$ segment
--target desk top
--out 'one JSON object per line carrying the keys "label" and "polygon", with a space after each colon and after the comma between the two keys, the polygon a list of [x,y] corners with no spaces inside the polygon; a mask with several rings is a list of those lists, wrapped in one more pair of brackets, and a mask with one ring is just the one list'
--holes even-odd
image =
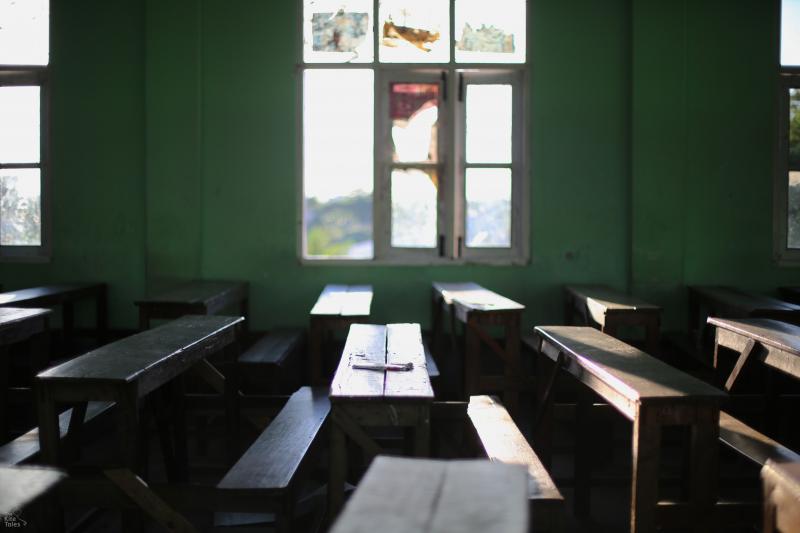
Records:
{"label": "desk top", "polygon": [[595,308],[603,313],[612,312],[662,312],[660,307],[649,303],[635,297],[602,285],[572,285],[565,286],[565,290],[572,294],[574,298],[587,302],[590,307]]}
{"label": "desk top", "polygon": [[240,301],[247,298],[247,283],[238,281],[228,281],[196,280],[175,287],[160,293],[148,296],[143,299],[135,301],[136,306],[165,304],[170,305],[201,305],[208,307],[218,300],[229,302]]}
{"label": "desk top", "polygon": [[707,300],[715,302],[724,306],[732,313],[738,315],[731,318],[740,318],[755,315],[761,313],[800,313],[800,306],[763,295],[748,292],[734,288],[722,286],[693,286],[689,289]]}
{"label": "desk top", "polygon": [[447,305],[455,304],[469,312],[487,312],[520,311],[524,310],[525,306],[498,294],[472,282],[460,282],[456,283],[440,282],[433,282],[433,288],[443,299]]}
{"label": "desk top", "polygon": [[[330,401],[365,400],[383,401],[410,400],[432,401],[434,396],[427,369],[419,324],[392,324],[385,326],[377,325],[353,324],[350,328],[341,359],[330,388]],[[406,363],[413,362],[413,369],[409,371],[383,371],[359,369],[353,368],[353,364],[365,363]]]}
{"label": "desk top", "polygon": [[755,318],[749,319],[726,319],[714,317],[708,317],[707,323],[753,339],[765,345],[774,347],[800,357],[800,327],[776,320]]}
{"label": "desk top", "polygon": [[0,306],[11,306],[23,304],[32,304],[36,303],[42,305],[46,302],[67,300],[73,297],[78,297],[81,293],[97,291],[105,287],[104,283],[73,283],[69,284],[60,284],[36,287],[0,293]]}
{"label": "desk top", "polygon": [[37,466],[15,466],[1,465],[0,470],[0,522],[3,515],[22,510],[28,505],[47,493],[66,478],[66,474],[57,469]]}
{"label": "desk top", "polygon": [[332,529],[332,533],[443,533],[456,531],[462,533],[525,533],[528,529],[527,481],[524,467],[480,460],[443,461],[379,456],[373,462]]}
{"label": "desk top", "polygon": [[49,309],[37,308],[26,308],[0,307],[0,329],[9,328],[26,321],[43,317],[50,315],[53,312]]}
{"label": "desk top", "polygon": [[776,507],[776,524],[780,531],[797,531],[797,527],[800,527],[800,463],[780,463],[768,460],[766,465],[762,469],[761,476],[764,481],[765,489],[769,489],[769,493],[765,494]]}
{"label": "desk top", "polygon": [[594,390],[609,388],[628,402],[635,403],[683,399],[721,401],[727,394],[619,340],[590,327],[560,326],[537,326],[534,331],[547,342],[551,343],[573,361],[568,367],[569,371]]}
{"label": "desk top", "polygon": [[373,296],[372,286],[368,285],[336,285],[330,284],[325,286],[314,306],[310,311],[310,315],[315,316],[369,317],[370,309]]}
{"label": "desk top", "polygon": [[188,315],[152,329],[119,340],[39,373],[36,380],[48,382],[91,383],[99,384],[120,385],[138,382],[140,393],[144,394],[164,383],[207,355],[233,342],[236,334],[236,326],[244,322],[243,317],[209,316],[196,316]]}

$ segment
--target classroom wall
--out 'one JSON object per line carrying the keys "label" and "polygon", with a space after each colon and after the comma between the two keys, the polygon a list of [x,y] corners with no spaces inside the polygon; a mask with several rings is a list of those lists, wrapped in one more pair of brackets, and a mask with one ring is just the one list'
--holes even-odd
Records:
{"label": "classroom wall", "polygon": [[666,305],[668,328],[684,324],[686,283],[725,282],[763,290],[794,281],[798,270],[775,267],[771,257],[771,186],[775,58],[774,3],[755,0],[666,2],[654,0],[531,0],[530,170],[531,264],[513,267],[463,266],[435,267],[301,266],[296,258],[297,102],[296,46],[297,8],[294,1],[232,0],[137,0],[53,2],[54,255],[51,263],[38,265],[0,264],[0,277],[8,288],[66,279],[96,279],[110,282],[111,326],[135,328],[134,299],[150,288],[193,277],[241,279],[250,282],[252,319],[257,330],[279,324],[302,324],[321,287],[329,282],[374,284],[374,321],[427,321],[430,280],[474,280],[528,305],[524,326],[561,321],[561,284],[572,282],[602,282],[639,293]]}

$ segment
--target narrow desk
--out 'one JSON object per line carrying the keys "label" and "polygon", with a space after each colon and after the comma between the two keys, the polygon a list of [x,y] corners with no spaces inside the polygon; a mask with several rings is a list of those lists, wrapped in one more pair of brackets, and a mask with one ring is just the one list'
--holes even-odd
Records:
{"label": "narrow desk", "polygon": [[800,531],[800,463],[778,463],[769,461],[762,469],[761,475],[762,479],[764,496],[763,533],[794,533]]}
{"label": "narrow desk", "polygon": [[[112,401],[116,403],[117,430],[121,465],[135,472],[139,471],[138,440],[140,429],[139,404],[146,395],[170,382],[209,356],[220,351],[236,342],[239,329],[244,321],[242,317],[185,316],[180,319],[112,343],[40,373],[37,377],[37,403],[39,414],[39,432],[42,462],[50,464],[59,464],[59,403],[75,404],[73,418],[82,421],[88,401]],[[180,469],[185,468],[185,432],[181,415],[176,417],[175,455]],[[235,421],[235,403],[229,400],[238,389],[234,387],[227,403],[229,420]],[[175,402],[182,403],[182,391],[176,385]],[[231,350],[230,359],[236,355]]]}
{"label": "narrow desk", "polygon": [[74,303],[86,299],[93,299],[95,303],[96,325],[96,332],[99,343],[105,342],[107,333],[107,288],[105,283],[74,283],[43,286],[2,293],[0,297],[0,307],[47,308],[61,306],[62,314],[62,321],[65,338],[70,340],[74,327]]}
{"label": "narrow desk", "polygon": [[698,346],[704,345],[707,317],[731,318],[769,318],[796,323],[800,322],[800,306],[763,295],[751,293],[730,287],[718,286],[694,286],[689,288],[689,332],[695,334],[695,341]]}
{"label": "narrow desk", "polygon": [[[330,388],[331,401],[329,511],[334,518],[342,507],[347,465],[347,437],[359,445],[370,458],[384,451],[365,431],[365,427],[407,427],[413,434],[413,451],[416,456],[423,457],[429,455],[430,437],[430,408],[434,397],[426,365],[419,324],[391,324],[386,326],[354,324],[350,329],[342,356]],[[413,363],[413,368],[408,371],[393,371],[357,369],[354,364]]]}
{"label": "narrow desk", "polygon": [[[16,513],[23,511],[49,493],[65,478],[66,474],[54,468],[27,466],[12,466],[0,465],[0,524],[4,524],[6,528],[19,528],[24,529],[23,524],[15,522],[21,518]],[[13,519],[9,515],[13,513]]]}
{"label": "narrow desk", "polygon": [[239,314],[247,319],[248,313],[248,283],[236,281],[217,281],[195,280],[158,294],[152,295],[134,303],[139,309],[139,326],[142,331],[150,328],[150,321],[154,319],[174,319],[186,315],[214,315],[227,308],[236,306]]}
{"label": "narrow desk", "polygon": [[623,326],[642,327],[645,332],[645,345],[650,354],[658,353],[660,321],[662,311],[660,307],[602,285],[573,285],[564,287],[565,299],[565,323],[571,325],[590,325],[599,327],[602,332],[618,338],[619,328]]}
{"label": "narrow desk", "polygon": [[49,359],[49,351],[47,334],[49,317],[51,313],[50,309],[0,307],[0,442],[4,441],[7,433],[7,418],[9,386],[9,368],[8,347],[13,344],[30,340],[29,363],[32,377],[46,366]]}
{"label": "narrow desk", "polygon": [[524,533],[528,531],[528,517],[526,497],[526,478],[523,467],[479,460],[439,461],[381,456],[375,459],[330,533],[455,533]]}
{"label": "narrow desk", "polygon": [[[630,532],[634,533],[655,531],[659,512],[681,512],[685,524],[693,523],[695,531],[708,531],[717,495],[718,463],[719,404],[726,395],[717,389],[593,328],[565,326],[535,327],[535,334],[540,343],[539,358],[554,361],[552,377],[562,370],[570,374],[607,401],[633,423],[633,466]],[[691,433],[690,503],[661,509],[658,505],[658,476],[662,426],[689,426]],[[545,413],[538,417],[542,422],[537,430],[539,438],[550,439],[550,432],[547,426],[552,418],[552,380],[540,379],[538,383],[540,404]],[[589,477],[585,469],[586,457],[576,451],[576,499],[588,503],[588,484],[581,483],[581,476]],[[583,449],[595,436],[583,434],[576,437]],[[586,428],[584,419],[578,421],[577,428]],[[579,409],[579,416],[588,417],[585,409]]]}
{"label": "narrow desk", "polygon": [[[466,397],[492,391],[502,391],[504,404],[512,414],[516,412],[522,375],[520,360],[520,325],[524,306],[471,282],[463,283],[453,283],[433,282],[432,287],[432,302],[434,314],[434,336],[441,335],[435,331],[441,328],[443,310],[447,309],[451,314],[451,335],[455,334],[455,320],[465,323],[464,384],[464,393]],[[481,342],[487,345],[493,354],[504,362],[504,376],[481,375]],[[501,345],[486,331],[485,326],[500,326],[504,328],[505,343]],[[434,346],[438,342],[435,337]]]}
{"label": "narrow desk", "polygon": [[324,385],[327,381],[324,376],[323,341],[327,333],[339,330],[346,330],[352,324],[369,320],[373,292],[371,286],[326,285],[310,312],[309,333],[309,375],[312,385]]}

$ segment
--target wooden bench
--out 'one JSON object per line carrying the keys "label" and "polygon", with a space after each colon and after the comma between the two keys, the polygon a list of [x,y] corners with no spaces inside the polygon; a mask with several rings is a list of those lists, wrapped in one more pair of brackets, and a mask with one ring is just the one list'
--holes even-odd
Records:
{"label": "wooden bench", "polygon": [[278,415],[228,472],[217,486],[225,498],[241,500],[243,511],[255,512],[269,510],[276,511],[278,530],[284,532],[291,530],[294,511],[295,491],[302,473],[319,441],[330,410],[330,403],[325,388],[303,387],[293,394]]}
{"label": "wooden bench", "polygon": [[474,396],[470,398],[467,411],[468,417],[478,437],[484,455],[492,461],[522,465],[527,468],[528,478],[528,496],[530,507],[530,513],[533,518],[532,525],[534,530],[555,530],[559,528],[563,511],[564,499],[544,466],[514,422],[505,408],[496,398],[488,396]]}
{"label": "wooden bench", "polygon": [[288,374],[292,356],[295,355],[303,341],[304,331],[297,329],[274,329],[261,337],[238,357],[239,372],[243,381],[258,383],[260,392],[279,393],[282,384],[285,387],[297,380]]}
{"label": "wooden bench", "polygon": [[387,457],[382,456],[375,459],[351,498],[342,514],[331,529],[331,533],[363,533],[370,532],[393,533],[486,533],[525,533],[528,528],[528,514],[525,501],[526,483],[524,470],[516,465],[470,460],[449,461]]}
{"label": "wooden bench", "polygon": [[[552,416],[552,394],[555,378],[562,371],[571,375],[608,402],[633,423],[631,525],[631,533],[654,532],[663,512],[679,515],[684,527],[690,522],[696,531],[708,531],[717,499],[716,488],[719,422],[719,403],[727,396],[723,392],[639,350],[593,328],[564,326],[537,326],[534,331],[539,341],[538,399],[540,404],[534,443],[549,442]],[[680,502],[667,508],[659,505],[658,478],[662,430],[663,426],[683,426],[691,431],[690,502]],[[592,437],[584,431],[588,425],[591,396],[582,396],[577,407],[578,429],[575,463],[576,477],[576,514],[585,514],[589,507],[589,472],[588,454]]]}
{"label": "wooden bench", "polygon": [[[7,528],[18,528],[25,529],[26,524],[16,522],[23,519],[17,514],[24,511],[51,492],[66,476],[65,472],[52,468],[25,466],[26,467],[0,465],[0,522]],[[30,520],[37,517],[25,515]],[[35,528],[38,524],[31,524]]]}
{"label": "wooden bench", "polygon": [[605,333],[618,338],[620,327],[629,326],[644,328],[646,349],[652,355],[658,354],[661,308],[629,295],[602,285],[572,285],[564,287],[565,299],[565,323],[572,325],[589,325],[597,327]]}
{"label": "wooden bench", "polygon": [[225,281],[195,280],[178,286],[166,291],[151,295],[145,298],[134,302],[139,309],[139,326],[142,331],[149,328],[152,319],[174,319],[186,315],[215,315],[228,308],[235,307],[237,313],[246,318],[248,314],[248,283],[236,281]]}
{"label": "wooden bench", "polygon": [[62,325],[66,340],[70,342],[74,325],[74,303],[86,299],[94,300],[95,304],[96,333],[99,344],[105,343],[107,332],[107,287],[105,283],[74,283],[42,286],[0,293],[0,307],[51,308],[60,306],[62,313]]}
{"label": "wooden bench", "polygon": [[764,500],[763,533],[780,533],[800,532],[800,463],[778,463],[770,461],[764,467],[761,474],[763,482]]}
{"label": "wooden bench", "polygon": [[326,383],[323,347],[324,338],[331,332],[345,330],[352,324],[360,322],[368,322],[370,313],[373,296],[372,287],[368,285],[359,286],[337,285],[326,285],[311,310],[309,321],[309,333],[308,368],[311,384],[318,386]]}

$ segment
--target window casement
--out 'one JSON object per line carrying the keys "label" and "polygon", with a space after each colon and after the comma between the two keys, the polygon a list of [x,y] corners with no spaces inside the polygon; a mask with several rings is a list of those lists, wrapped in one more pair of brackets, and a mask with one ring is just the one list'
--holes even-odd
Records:
{"label": "window casement", "polygon": [[0,117],[0,260],[46,260],[50,252],[48,196],[49,166],[48,120],[49,0],[28,0],[24,1],[0,0]]}
{"label": "window casement", "polygon": [[[304,0],[302,6],[301,76],[301,157],[299,255],[305,263],[450,264],[455,263],[520,264],[528,258],[526,162],[525,158],[526,0],[500,0],[491,4],[478,0],[384,0],[342,1]],[[374,24],[372,13],[379,13],[378,24]]]}
{"label": "window casement", "polygon": [[778,128],[775,162],[774,197],[775,201],[774,244],[775,256],[780,265],[800,265],[800,35],[795,29],[800,26],[800,0],[783,0],[781,10],[778,85],[777,109],[778,113]]}

